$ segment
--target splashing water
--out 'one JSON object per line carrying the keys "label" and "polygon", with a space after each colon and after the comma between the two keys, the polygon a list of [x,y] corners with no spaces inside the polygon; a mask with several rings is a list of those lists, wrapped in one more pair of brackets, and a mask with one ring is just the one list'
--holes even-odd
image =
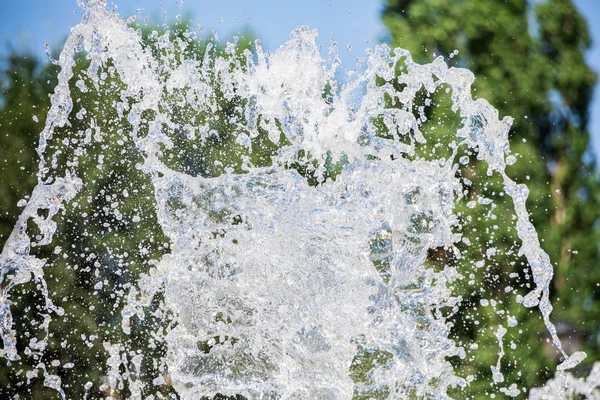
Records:
{"label": "splashing water", "polygon": [[[123,168],[138,171],[149,180],[157,227],[166,236],[157,259],[140,239],[138,256],[147,267],[114,290],[120,328],[128,336],[148,313],[162,318],[164,324],[151,332],[151,343],[162,342],[167,348],[164,357],[134,350],[111,335],[81,338],[86,343],[101,341],[107,360],[105,390],[112,394],[126,387],[131,398],[143,398],[148,388],[140,370],[148,357],[166,371],[180,398],[193,399],[219,394],[252,398],[312,399],[446,397],[449,387],[466,387],[470,380],[456,375],[448,357],[465,357],[465,350],[451,339],[449,314],[461,301],[452,292],[452,283],[461,277],[451,262],[434,269],[429,254],[437,249],[458,260],[461,225],[456,203],[468,200],[457,159],[461,148],[488,165],[488,177],[500,177],[504,191],[512,200],[521,255],[525,255],[536,285],[527,295],[516,299],[527,307],[538,306],[546,326],[564,359],[557,372],[558,379],[585,357],[584,353],[565,354],[550,319],[549,285],[553,270],[526,212],[527,187],[510,179],[504,170],[512,158],[507,141],[511,118],[498,119],[498,112],[484,100],[471,98],[472,73],[462,68],[449,68],[440,56],[430,64],[415,64],[407,51],[378,46],[367,55],[362,72],[355,71],[342,87],[334,80],[339,63],[334,44],[328,60],[323,60],[315,42],[316,32],[300,27],[286,44],[273,53],[263,52],[258,42],[253,53],[234,41],[220,51],[210,43],[199,53],[193,32],[153,34],[146,40],[100,1],[87,1],[82,22],[73,29],[57,63],[62,67],[38,150],[40,157],[38,181],[0,257],[0,327],[4,344],[1,355],[14,362],[25,356],[40,361],[29,374],[44,373],[44,384],[67,396],[60,378],[44,360],[54,321],[69,316],[47,289],[47,270],[61,259],[85,260],[126,275],[133,255],[120,252],[116,243],[101,256],[91,248],[55,249],[55,259],[32,252],[61,240],[55,234],[74,213],[85,219],[86,188],[105,178],[119,180],[103,169],[107,158],[116,157]],[[460,120],[447,157],[420,157],[418,149],[428,147],[424,126],[432,95],[445,90],[451,102],[450,112]],[[11,307],[13,290],[33,280],[43,298],[42,320],[35,323],[45,333],[19,350]],[[104,204],[103,235],[140,222],[141,207],[126,211],[126,198],[143,190],[122,188],[115,182],[100,191]],[[103,124],[91,108],[81,108],[76,117],[87,129],[75,130],[72,113],[78,102],[71,86],[74,82],[81,96],[92,89],[107,99],[94,107],[109,121]],[[500,368],[508,322],[495,332],[500,351],[497,364],[491,367],[494,382],[499,385],[505,380]],[[80,76],[74,70],[82,54],[89,66]],[[230,105],[229,120],[222,120],[222,104]],[[101,291],[107,280],[98,279],[94,293]],[[500,389],[507,394],[520,393],[513,386]],[[62,212],[64,221],[57,224],[53,219]]]}

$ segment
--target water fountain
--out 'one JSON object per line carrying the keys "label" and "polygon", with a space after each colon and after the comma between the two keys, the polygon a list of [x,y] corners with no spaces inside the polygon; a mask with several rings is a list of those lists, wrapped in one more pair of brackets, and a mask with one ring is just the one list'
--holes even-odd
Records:
{"label": "water fountain", "polygon": [[[57,62],[62,69],[39,145],[39,182],[29,198],[0,259],[2,357],[14,363],[25,357],[37,362],[21,379],[28,382],[42,373],[44,384],[66,397],[70,395],[50,358],[53,325],[70,318],[69,303],[48,290],[53,268],[75,271],[86,268],[95,278],[92,297],[103,291],[114,302],[112,323],[99,323],[101,333],[63,341],[66,348],[78,339],[91,349],[99,346],[108,360],[104,382],[90,380],[84,391],[97,387],[117,399],[119,391],[134,399],[146,398],[152,384],[163,385],[167,376],[180,398],[194,399],[217,395],[272,399],[410,398],[415,397],[447,398],[449,387],[468,387],[473,378],[457,376],[449,358],[465,358],[465,348],[451,339],[449,317],[460,301],[451,288],[461,276],[450,261],[437,268],[431,262],[431,251],[443,252],[448,260],[460,258],[459,243],[465,246],[458,203],[470,208],[488,206],[492,200],[472,193],[487,180],[498,179],[514,210],[514,228],[520,240],[518,254],[526,257],[534,282],[529,293],[515,297],[525,307],[538,307],[555,346],[563,353],[556,381],[573,379],[563,372],[581,362],[585,353],[565,354],[550,319],[549,284],[553,274],[549,258],[542,250],[526,209],[527,186],[513,182],[504,169],[516,161],[509,148],[510,117],[502,118],[484,99],[473,99],[470,88],[475,76],[466,69],[448,67],[441,56],[424,66],[413,62],[407,51],[377,45],[343,86],[335,78],[339,63],[334,43],[328,60],[323,60],[315,42],[316,32],[302,26],[293,32],[289,41],[273,53],[263,51],[258,41],[250,51],[237,40],[220,49],[210,43],[202,47],[193,31],[150,33],[146,38],[98,1],[87,0],[83,21],[73,29]],[[427,111],[436,106],[436,96],[446,96],[451,105],[445,114],[459,122],[442,158],[428,148]],[[16,291],[32,282],[41,302],[30,324],[41,333],[20,347],[11,307]],[[513,325],[509,316],[497,327],[498,363],[490,366],[496,391],[515,397],[522,391],[505,383],[500,363],[504,354],[503,338]],[[487,174],[474,184],[460,172],[470,162],[487,164]],[[61,246],[61,234],[81,237],[81,245]],[[131,338],[135,329],[145,331],[145,351]],[[150,379],[142,373],[142,363],[152,363],[158,374]],[[104,101],[86,103],[85,94],[97,92]],[[141,181],[122,181],[125,172],[136,171]],[[152,218],[155,224],[151,230],[134,230]],[[94,249],[89,237],[107,240]]]}

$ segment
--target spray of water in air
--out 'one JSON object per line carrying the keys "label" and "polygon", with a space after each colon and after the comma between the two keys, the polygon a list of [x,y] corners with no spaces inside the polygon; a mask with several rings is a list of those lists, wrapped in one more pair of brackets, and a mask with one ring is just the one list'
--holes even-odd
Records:
{"label": "spray of water in air", "polygon": [[[23,383],[42,375],[45,385],[70,398],[57,370],[67,367],[51,360],[52,346],[82,344],[106,358],[104,379],[85,384],[85,395],[95,387],[116,398],[121,391],[133,399],[145,398],[153,386],[164,384],[166,377],[181,399],[241,395],[249,399],[446,398],[449,388],[468,387],[474,377],[457,376],[449,359],[466,357],[466,347],[452,339],[450,319],[462,300],[452,292],[454,282],[462,278],[452,261],[461,258],[460,246],[470,245],[462,230],[465,213],[476,207],[496,207],[482,193],[487,182],[496,179],[513,212],[508,223],[520,239],[514,257],[525,257],[533,279],[529,292],[514,297],[525,307],[537,307],[563,360],[554,382],[535,393],[593,392],[598,373],[581,382],[564,373],[585,357],[584,353],[565,354],[550,319],[549,285],[553,269],[526,211],[527,186],[513,182],[504,169],[516,161],[507,144],[511,118],[499,119],[498,112],[483,99],[472,99],[473,74],[465,69],[448,67],[441,56],[426,65],[413,62],[409,52],[380,45],[369,51],[360,69],[350,71],[343,86],[335,79],[340,64],[334,42],[326,60],[315,43],[316,32],[302,26],[293,31],[289,41],[272,53],[263,51],[258,41],[250,46],[238,39],[219,47],[215,38],[201,42],[193,30],[141,33],[106,8],[104,0],[87,1],[81,23],[73,28],[57,62],[61,69],[44,130],[40,135],[38,184],[30,196],[0,258],[0,326],[3,342],[1,355],[17,367],[23,359],[36,360],[21,376]],[[89,273],[89,297],[101,296],[108,310],[96,334],[77,334],[57,340],[52,327],[75,316],[74,301],[48,291],[48,281],[69,278],[51,273],[60,266],[71,273]],[[522,390],[504,383],[501,362],[504,355],[504,337],[515,324],[508,315],[496,329],[498,362],[490,366],[496,391],[515,397]],[[435,129],[429,109],[446,106],[441,117],[458,121],[443,151],[436,152],[427,133]],[[37,294],[38,307],[27,328],[16,324],[11,308],[24,287]],[[470,162],[485,165],[487,172],[473,180],[463,174]],[[445,263],[432,263],[432,253],[444,254]],[[145,365],[152,365],[155,376],[144,376]],[[85,101],[90,92],[99,94],[100,101]],[[71,246],[61,246],[66,236],[77,239]],[[20,329],[39,332],[26,340]]]}

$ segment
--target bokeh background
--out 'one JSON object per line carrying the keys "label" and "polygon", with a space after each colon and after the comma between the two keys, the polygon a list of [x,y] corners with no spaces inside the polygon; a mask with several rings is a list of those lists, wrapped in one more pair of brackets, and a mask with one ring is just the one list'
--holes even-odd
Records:
{"label": "bokeh background", "polygon": [[[600,358],[600,182],[597,168],[600,151],[600,91],[596,74],[600,71],[600,2],[593,0],[456,0],[366,0],[362,1],[308,0],[300,2],[262,1],[125,0],[108,2],[123,17],[139,14],[131,23],[146,33],[182,23],[206,36],[217,30],[222,44],[233,35],[258,38],[267,50],[276,50],[299,24],[319,30],[319,42],[326,57],[332,35],[338,43],[344,68],[353,68],[356,57],[364,57],[366,49],[381,43],[408,48],[418,62],[430,62],[434,55],[444,55],[450,64],[471,69],[476,74],[475,90],[501,112],[516,118],[511,134],[512,149],[519,155],[519,162],[509,168],[509,174],[530,187],[529,209],[544,246],[556,266],[552,289],[554,319],[568,352],[583,350],[590,355],[573,373],[585,377]],[[76,1],[3,0],[0,10],[0,244],[5,241],[19,213],[17,202],[32,191],[37,164],[35,148],[58,72],[49,58],[56,57],[70,28],[82,17]],[[489,222],[482,213],[469,227],[480,233],[473,240],[484,245],[490,240],[503,242],[492,269],[480,270],[472,266],[482,253],[465,251],[462,261],[451,260],[441,254],[432,254],[432,262],[453,262],[462,273],[481,283],[478,290],[465,283],[454,288],[465,299],[454,317],[453,337],[460,343],[479,343],[465,360],[452,360],[460,376],[474,375],[476,381],[466,390],[453,392],[455,398],[500,398],[504,395],[490,385],[491,366],[497,361],[497,345],[492,330],[474,327],[497,327],[505,313],[518,319],[520,332],[506,338],[520,342],[518,354],[507,355],[502,366],[508,380],[523,389],[541,385],[553,376],[559,357],[547,341],[539,316],[517,304],[501,283],[516,273],[524,287],[528,281],[527,268],[510,254],[514,233],[506,231],[489,232]],[[88,296],[95,281],[92,270],[65,271],[58,262],[53,273],[59,277],[52,288],[72,305],[71,313],[81,317],[56,328],[62,332],[72,331],[89,337],[115,323],[105,298]],[[70,351],[54,350],[63,365],[73,361],[80,369],[74,378],[65,371],[74,398],[82,397],[79,389],[89,380],[102,380],[106,360],[100,344],[89,340],[89,354],[97,354],[93,361],[82,356],[88,349],[72,347]],[[57,398],[57,394],[34,380],[28,385],[22,385],[15,368],[0,362],[0,398]],[[33,304],[40,299],[27,297],[25,290],[17,307],[24,310],[17,318],[27,319],[28,302]],[[502,301],[493,311],[477,307],[488,294]],[[156,389],[155,396],[174,396],[167,382]],[[155,223],[150,217],[137,236],[149,235]],[[436,140],[443,143],[453,126],[449,121]],[[144,270],[144,264],[130,260],[132,275]],[[103,390],[95,387],[89,394],[95,399],[107,395]],[[146,339],[141,332],[136,339],[141,347]],[[85,190],[102,191],[102,183]],[[158,255],[166,249],[155,248],[153,254]],[[83,96],[82,104],[95,99]],[[500,183],[492,181],[490,191]],[[75,225],[89,222],[75,219]],[[448,58],[457,49],[458,55]]]}

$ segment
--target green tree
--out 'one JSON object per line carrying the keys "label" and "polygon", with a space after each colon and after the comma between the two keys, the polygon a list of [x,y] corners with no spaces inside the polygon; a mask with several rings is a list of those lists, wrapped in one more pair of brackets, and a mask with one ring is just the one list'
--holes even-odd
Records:
{"label": "green tree", "polygon": [[[600,280],[597,220],[600,216],[599,197],[600,189],[593,158],[589,151],[588,108],[596,76],[585,62],[584,54],[590,43],[587,24],[570,0],[550,0],[533,6],[526,0],[491,1],[467,0],[455,1],[433,0],[386,0],[382,15],[383,22],[389,31],[392,46],[409,49],[416,61],[429,62],[437,55],[447,56],[449,65],[468,68],[476,75],[472,95],[487,99],[501,114],[515,117],[511,133],[511,149],[519,160],[507,169],[508,175],[530,187],[528,207],[544,248],[556,266],[552,284],[553,318],[567,323],[586,336],[582,347],[589,355],[579,368],[583,373],[600,355],[596,340],[600,315],[600,291],[595,283]],[[515,295],[505,293],[506,282],[513,281],[512,286],[530,286],[526,263],[515,254],[516,235],[509,222],[510,203],[504,199],[501,183],[485,174],[486,166],[477,164],[472,154],[465,154],[467,166],[459,172],[475,182],[468,199],[477,200],[483,194],[500,206],[491,216],[489,208],[479,206],[472,210],[460,205],[456,209],[463,214],[463,232],[473,245],[463,247],[463,259],[454,261],[465,278],[454,290],[464,297],[461,309],[454,317],[454,336],[467,348],[468,356],[463,360],[455,360],[460,374],[474,376],[476,380],[465,391],[453,393],[458,397],[477,398],[488,396],[507,384],[491,385],[491,366],[496,364],[498,344],[493,332],[507,314],[513,316],[520,322],[504,339],[508,354],[501,364],[509,383],[514,382],[522,389],[542,384],[553,372],[557,361],[544,352],[543,328],[538,313],[515,303]],[[437,143],[444,148],[457,125],[457,117],[450,115],[437,115],[432,111],[427,135],[429,149]],[[487,257],[486,266],[474,265],[493,242],[495,253],[492,261]],[[489,297],[501,299],[493,308],[480,306],[481,300]],[[479,290],[468,284],[469,279],[482,280]],[[498,230],[490,229],[495,217],[503,222]],[[512,339],[518,349],[512,352],[507,345]],[[472,341],[479,344],[478,351],[467,347]],[[444,95],[438,95],[436,101],[443,101]]]}
{"label": "green tree", "polygon": [[[0,206],[2,210],[0,218],[0,239],[4,243],[13,229],[21,209],[16,204],[22,199],[27,199],[37,181],[36,174],[38,159],[35,149],[49,104],[48,96],[56,82],[56,68],[52,67],[41,68],[38,60],[26,54],[14,53],[5,58],[1,76],[2,94],[0,105],[0,153],[2,178],[0,182],[1,187]],[[15,364],[7,366],[3,359],[0,369],[0,391],[3,397],[8,395],[4,388],[9,388],[19,379],[15,374]],[[15,318],[19,319],[23,316],[26,303],[34,303],[33,299],[24,291],[15,295]],[[31,388],[18,388],[8,389],[14,392],[30,393],[45,398],[41,392],[45,389],[35,386]]]}
{"label": "green tree", "polygon": [[[58,393],[45,387],[40,370],[32,377],[25,376],[42,362],[49,373],[58,375],[69,398],[104,398],[108,394],[106,382],[108,352],[104,343],[120,343],[124,345],[118,354],[127,354],[128,361],[117,367],[124,374],[129,367],[132,379],[145,382],[144,393],[166,398],[176,396],[167,384],[152,384],[155,378],[169,374],[155,361],[165,354],[164,344],[151,336],[169,323],[169,315],[156,313],[162,300],[158,294],[143,316],[133,316],[130,335],[123,335],[121,311],[125,305],[131,285],[168,251],[169,244],[156,219],[154,194],[149,176],[135,166],[144,160],[131,139],[132,125],[115,107],[125,86],[109,60],[98,67],[84,52],[77,55],[69,87],[73,104],[68,125],[56,128],[44,156],[54,176],[64,176],[69,170],[84,181],[83,189],[57,219],[58,229],[50,245],[32,249],[31,253],[46,261],[44,272],[50,296],[56,305],[65,309],[64,317],[56,316],[52,319],[47,348],[43,354],[31,350],[30,339],[45,337],[39,311],[43,309],[44,301],[34,281],[11,289],[12,310],[15,325],[28,328],[18,330],[19,361],[0,364],[0,397],[24,396],[39,399],[61,398]],[[16,206],[20,199],[27,199],[36,183],[38,157],[35,150],[50,105],[49,96],[55,88],[59,68],[49,63],[44,66],[34,57],[16,54],[9,56],[2,78],[3,90],[0,106],[0,155],[4,177],[0,182],[2,214],[0,218],[0,233],[3,243],[8,237],[21,210]],[[227,123],[237,118],[238,98],[225,98],[218,88],[221,83],[218,76],[213,76],[210,83],[216,87],[216,108],[199,112],[181,107],[182,92],[165,93],[164,102],[172,112],[172,129],[164,127],[175,147],[164,151],[163,161],[172,168],[194,175],[213,176],[221,174],[229,167],[241,173],[243,148],[235,142],[235,126]],[[208,64],[226,52],[219,42],[190,35],[186,22],[165,27],[137,26],[142,44],[150,49],[166,69],[186,59]],[[188,125],[203,126],[220,133],[207,141],[188,140],[189,133],[183,127]],[[272,148],[258,146],[249,156],[250,162],[259,166],[269,162]],[[228,56],[244,61],[241,53],[252,45],[249,37],[237,39],[236,51]],[[140,135],[148,134],[153,115],[143,115]],[[135,372],[134,354],[147,354],[142,360],[140,373]],[[127,383],[117,396],[129,397]],[[27,232],[35,238],[36,227],[29,223]],[[159,41],[173,43],[166,49],[160,49]]]}
{"label": "green tree", "polygon": [[22,54],[14,52],[5,59],[1,74],[1,81],[2,96],[0,102],[0,149],[2,156],[0,160],[1,182],[3,189],[0,198],[0,206],[3,211],[0,215],[0,237],[4,242],[10,233],[20,212],[16,202],[30,194],[32,189],[36,182],[37,157],[35,150],[49,104],[48,96],[56,82],[56,68],[52,66],[42,69],[37,59],[27,54]]}

